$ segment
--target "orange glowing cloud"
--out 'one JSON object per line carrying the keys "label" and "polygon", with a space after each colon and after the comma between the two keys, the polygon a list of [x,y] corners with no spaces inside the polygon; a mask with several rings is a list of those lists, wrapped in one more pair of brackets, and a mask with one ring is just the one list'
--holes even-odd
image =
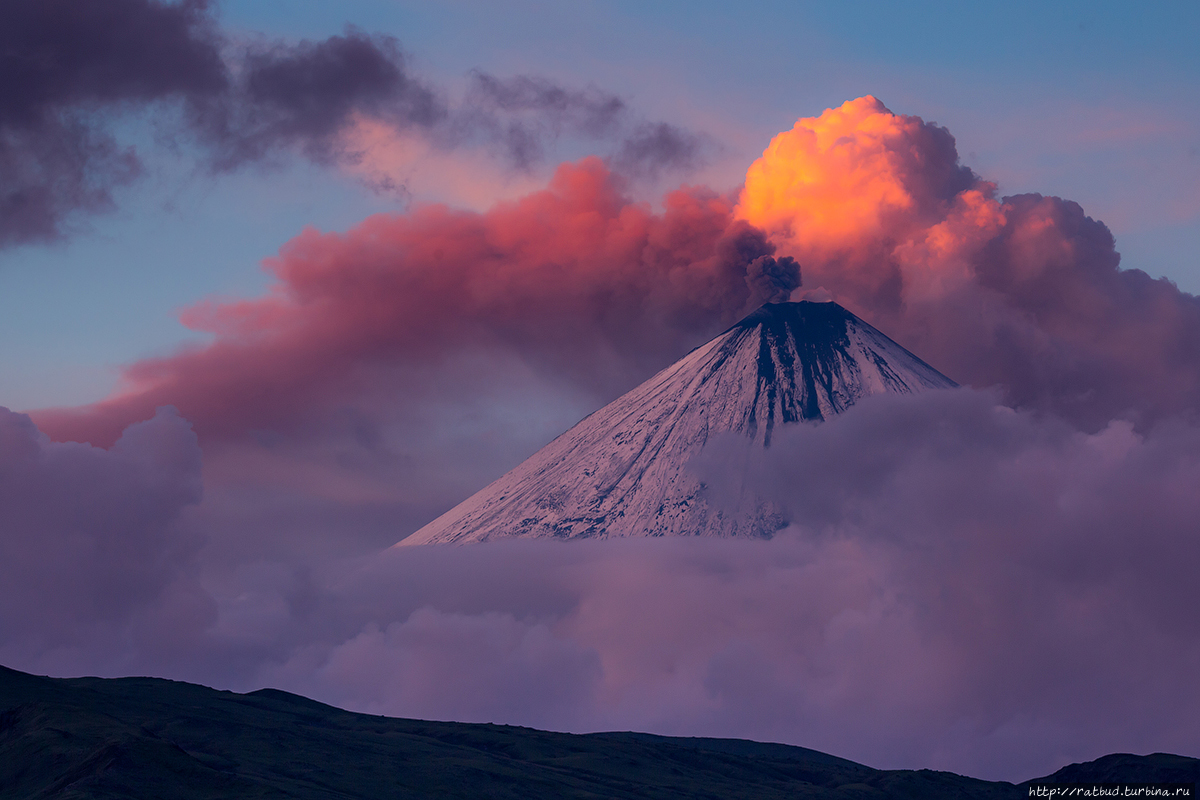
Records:
{"label": "orange glowing cloud", "polygon": [[895,115],[874,97],[864,96],[815,117],[800,118],[791,130],[778,134],[748,172],[736,215],[767,232],[783,254],[792,255],[806,266],[806,285],[820,284],[835,290],[841,299],[863,309],[899,306],[903,289],[923,295],[944,294],[965,279],[961,245],[980,242],[995,234],[1004,219],[999,203],[993,199],[994,188],[959,163],[954,140],[947,130],[912,116]]}
{"label": "orange glowing cloud", "polygon": [[825,111],[820,117],[799,119],[791,130],[778,134],[749,169],[738,210],[740,217],[776,236],[802,244],[831,244],[854,237],[881,232],[900,220],[916,222],[936,211],[937,200],[947,201],[974,182],[974,175],[957,165],[953,140],[948,133],[915,117],[895,115],[873,96],[866,96]]}
{"label": "orange glowing cloud", "polygon": [[1048,408],[1094,428],[1120,413],[1146,420],[1196,406],[1200,399],[1200,371],[1193,360],[1200,337],[1200,304],[1164,280],[1154,281],[1138,270],[1121,270],[1110,231],[1072,202],[1038,195],[996,198],[996,187],[959,163],[955,140],[948,130],[916,117],[895,114],[870,95],[800,120],[775,138],[748,171],[735,216],[767,232],[778,253],[800,261],[806,287],[824,286],[839,301],[865,316],[956,380],[978,386],[1001,385],[1014,405]]}

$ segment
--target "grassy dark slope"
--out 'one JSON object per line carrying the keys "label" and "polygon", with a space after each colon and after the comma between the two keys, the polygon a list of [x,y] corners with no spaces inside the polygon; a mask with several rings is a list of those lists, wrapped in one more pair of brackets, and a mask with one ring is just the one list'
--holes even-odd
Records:
{"label": "grassy dark slope", "polygon": [[[1018,787],[929,771],[881,771],[804,748],[736,740],[671,738],[632,733],[568,735],[507,726],[413,721],[350,713],[277,690],[264,690],[244,695],[159,679],[55,679],[36,677],[0,667],[0,798],[174,798],[340,798],[1013,798],[1027,795]],[[1196,760],[1164,755],[1168,761],[1154,765],[1180,780],[1181,770],[1198,773]],[[1134,781],[1135,762],[1113,762],[1102,767]]]}

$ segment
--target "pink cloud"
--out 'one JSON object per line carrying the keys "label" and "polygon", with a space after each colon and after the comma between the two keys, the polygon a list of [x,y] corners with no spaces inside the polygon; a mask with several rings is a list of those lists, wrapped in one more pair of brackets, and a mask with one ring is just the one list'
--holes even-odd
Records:
{"label": "pink cloud", "polygon": [[896,115],[868,96],[799,122],[774,140],[750,169],[738,205],[705,188],[682,189],[666,196],[661,213],[625,197],[619,180],[596,158],[561,166],[548,187],[478,214],[429,205],[403,215],[378,215],[344,234],[304,231],[266,263],[279,280],[269,295],[253,300],[201,303],[184,313],[185,323],[217,335],[210,346],[132,364],[120,394],[88,408],[39,411],[34,416],[55,438],[111,443],[127,423],[147,417],[157,405],[175,404],[203,437],[243,438],[250,431],[313,431],[330,424],[328,414],[387,384],[399,403],[428,402],[429,372],[467,352],[511,353],[544,375],[608,399],[726,326],[761,298],[746,284],[751,262],[775,249],[800,261],[806,287],[820,286],[956,380],[980,387],[1000,385],[1013,405],[1050,410],[1093,428],[1120,414],[1146,422],[1196,407],[1200,392],[1200,307],[1195,298],[1138,271],[1121,269],[1109,230],[1072,202],[1033,194],[997,199],[994,187],[960,164],[950,132],[918,118]]}
{"label": "pink cloud", "polygon": [[749,171],[737,215],[766,230],[781,253],[799,259],[808,286],[819,285],[956,380],[981,387],[1000,385],[1011,404],[1050,410],[1093,428],[1120,414],[1146,421],[1195,409],[1200,400],[1200,304],[1165,280],[1153,280],[1138,270],[1122,270],[1110,231],[1071,201],[1037,195],[995,198],[995,187],[960,165],[951,134],[918,118],[894,114],[875,99],[867,96],[798,122],[792,130],[779,134]]}
{"label": "pink cloud", "polygon": [[89,408],[37,412],[37,419],[55,438],[111,442],[127,423],[142,418],[169,397],[202,436],[238,436],[251,429],[285,429],[351,395],[381,366],[419,367],[471,349],[512,349],[536,367],[608,393],[651,371],[756,305],[745,276],[752,260],[771,251],[758,231],[731,219],[731,202],[705,189],[681,190],[668,195],[662,214],[622,196],[619,183],[596,158],[561,167],[548,188],[480,214],[429,205],[404,216],[375,216],[346,234],[301,233],[267,263],[280,281],[272,294],[259,300],[201,304],[183,314],[186,323],[217,335],[211,346],[136,363],[126,370],[123,392]]}

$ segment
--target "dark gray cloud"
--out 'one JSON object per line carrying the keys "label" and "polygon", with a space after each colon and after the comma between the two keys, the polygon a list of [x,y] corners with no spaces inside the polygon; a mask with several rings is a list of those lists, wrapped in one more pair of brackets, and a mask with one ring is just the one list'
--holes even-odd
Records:
{"label": "dark gray cloud", "polygon": [[142,169],[134,151],[116,141],[100,120],[103,110],[183,96],[208,97],[224,92],[229,77],[220,53],[221,42],[203,1],[172,5],[142,0],[16,0],[0,5],[0,246],[56,238],[71,211],[101,211],[113,206],[112,190],[135,179]]}
{"label": "dark gray cloud", "polygon": [[48,109],[127,101],[150,101],[174,94],[202,95],[220,93],[228,84],[227,68],[220,54],[221,38],[208,11],[208,3],[194,0],[173,5],[147,0],[16,0],[0,7],[0,62],[6,79],[0,86],[0,119],[7,125],[38,124]]}
{"label": "dark gray cloud", "polygon": [[0,245],[62,237],[73,212],[99,212],[113,207],[113,190],[132,182],[144,169],[135,151],[112,135],[110,121],[127,110],[181,106],[183,129],[171,128],[171,136],[199,146],[198,160],[219,171],[297,151],[324,164],[338,160],[337,135],[357,112],[371,115],[401,128],[432,128],[446,113],[435,92],[410,74],[396,40],[351,29],[319,42],[232,44],[218,25],[211,5],[197,0],[172,4],[150,0],[54,0],[46,3],[18,1],[0,8],[0,210]]}
{"label": "dark gray cloud", "polygon": [[243,56],[231,92],[216,98],[196,100],[190,108],[191,119],[203,138],[214,148],[217,167],[226,169],[270,156],[281,147],[294,146],[316,161],[332,161],[338,154],[336,138],[357,111],[388,122],[401,129],[434,127],[448,112],[434,90],[410,74],[397,41],[392,37],[372,36],[352,28],[343,35],[316,42],[305,41],[293,45],[277,43],[254,46]]}
{"label": "dark gray cloud", "polygon": [[56,115],[38,125],[26,126],[22,129],[0,128],[0,247],[27,242],[52,240],[64,234],[66,221],[73,212],[101,212],[115,207],[112,190],[135,180],[143,171],[141,162],[132,148],[123,147],[109,135],[78,119]]}
{"label": "dark gray cloud", "polygon": [[477,69],[471,72],[471,81],[465,104],[472,112],[482,114],[488,112],[514,115],[533,113],[536,124],[549,127],[555,135],[569,129],[595,137],[600,137],[616,132],[628,110],[626,103],[619,97],[593,86],[582,89],[569,89],[546,79],[534,76],[519,76],[500,78]]}
{"label": "dark gray cloud", "polygon": [[684,172],[702,166],[714,144],[705,137],[664,122],[654,123],[642,123],[636,126],[620,144],[619,149],[611,158],[612,165],[618,172],[635,176],[643,176],[654,179],[667,172]]}
{"label": "dark gray cloud", "polygon": [[219,26],[213,6],[202,0],[168,3],[157,0],[18,0],[0,7],[0,246],[62,237],[74,215],[106,211],[114,206],[113,191],[134,181],[144,170],[136,151],[113,135],[111,120],[133,110],[179,107],[181,114],[164,115],[170,139],[196,149],[197,162],[217,171],[229,171],[253,162],[278,161],[295,152],[325,165],[361,158],[338,141],[358,114],[425,137],[440,147],[485,146],[513,167],[526,170],[543,162],[564,137],[616,147],[615,163],[632,175],[690,168],[700,161],[700,139],[672,126],[637,122],[622,99],[596,88],[570,89],[543,78],[527,76],[501,78],[474,71],[464,99],[450,103],[444,92],[413,74],[396,38],[352,29],[320,41],[234,43]]}
{"label": "dark gray cloud", "polygon": [[712,145],[706,138],[665,122],[650,123],[637,117],[624,99],[593,86],[580,89],[569,88],[543,78],[523,75],[501,78],[477,69],[471,73],[470,87],[452,125],[455,135],[465,141],[481,142],[496,149],[518,169],[528,169],[545,160],[547,152],[561,139],[570,138],[616,145],[606,158],[615,170],[630,177],[655,179],[664,173],[700,167]]}
{"label": "dark gray cloud", "polygon": [[787,301],[791,293],[801,285],[801,269],[793,257],[785,256],[778,258],[769,255],[760,257],[751,262],[747,269],[746,281],[751,290],[750,305],[755,308],[764,303]]}

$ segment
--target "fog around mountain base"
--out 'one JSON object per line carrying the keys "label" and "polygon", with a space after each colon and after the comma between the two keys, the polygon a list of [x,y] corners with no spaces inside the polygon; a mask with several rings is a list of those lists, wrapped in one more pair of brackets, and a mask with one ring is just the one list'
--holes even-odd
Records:
{"label": "fog around mountain base", "polygon": [[[175,570],[108,615],[95,615],[90,584],[64,575],[52,584],[7,581],[1,660],[34,672],[166,675],[241,690],[273,685],[348,708],[399,716],[513,723],[557,730],[631,729],[673,734],[735,736],[800,744],[880,767],[930,767],[1013,781],[1113,751],[1194,753],[1200,637],[1194,569],[1200,550],[1193,523],[1200,511],[1200,427],[1173,420],[1142,434],[1118,420],[1097,433],[1083,433],[1056,419],[1010,410],[989,393],[963,389],[871,397],[829,422],[786,429],[749,474],[759,491],[789,509],[793,525],[771,540],[663,540],[499,543],[465,547],[416,547],[358,559],[261,558],[218,569],[195,552],[175,550]],[[26,458],[60,464],[5,500],[27,531],[61,530],[61,540],[96,535],[131,518],[131,507],[99,505],[87,519],[62,519],[44,501],[105,452],[39,440],[17,414],[8,416],[8,437],[25,436]],[[162,487],[166,511],[144,523],[162,541],[206,534],[189,515],[195,473],[131,471],[124,480]],[[90,580],[125,581],[139,562],[157,576],[161,547],[89,564]],[[190,447],[168,416],[159,424],[158,457]],[[717,443],[693,468],[715,481],[726,467]],[[8,528],[9,566],[19,539],[29,548],[61,545]],[[10,475],[15,448],[4,449]]]}

